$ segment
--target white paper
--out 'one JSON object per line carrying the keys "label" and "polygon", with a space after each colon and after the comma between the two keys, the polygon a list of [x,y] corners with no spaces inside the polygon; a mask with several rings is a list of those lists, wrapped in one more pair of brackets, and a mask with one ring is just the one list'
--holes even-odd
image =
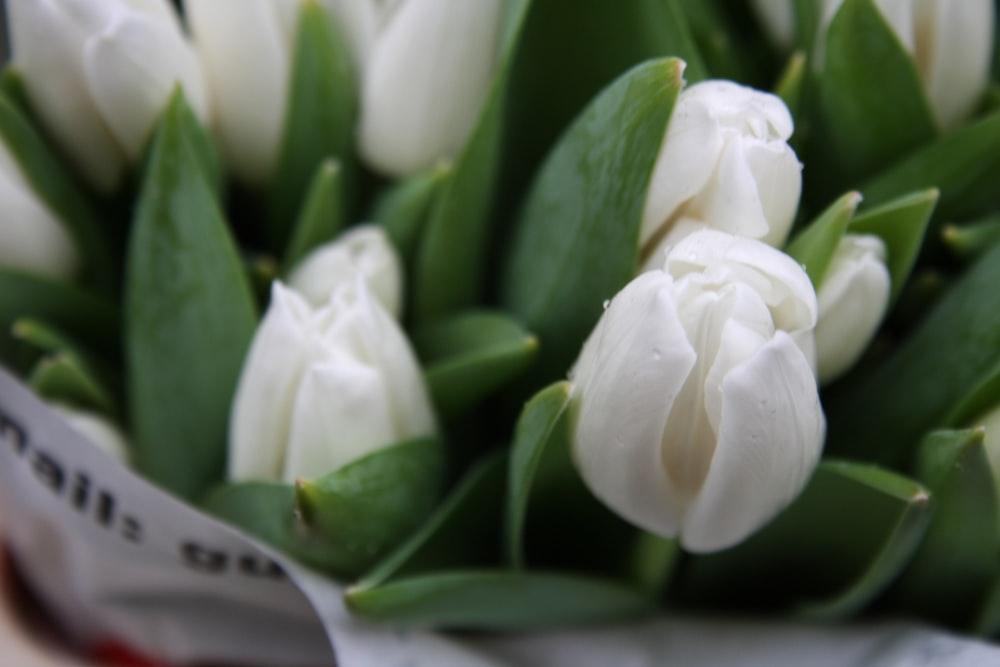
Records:
{"label": "white paper", "polygon": [[844,665],[1000,665],[1000,648],[912,624],[893,623],[862,626],[812,626],[751,620],[727,620],[661,617],[615,627],[589,628],[570,632],[511,635],[451,635],[370,625],[350,617],[342,603],[342,588],[158,490],[75,433],[12,376],[0,369],[0,504],[4,509],[4,537],[30,585],[66,630],[84,646],[111,639],[172,663],[213,662],[261,667],[286,665],[361,667],[643,667],[647,665],[809,667]]}

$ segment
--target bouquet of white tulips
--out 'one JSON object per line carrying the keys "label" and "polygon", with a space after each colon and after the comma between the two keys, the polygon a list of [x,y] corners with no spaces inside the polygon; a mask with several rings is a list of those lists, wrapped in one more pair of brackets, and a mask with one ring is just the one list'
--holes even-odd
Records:
{"label": "bouquet of white tulips", "polygon": [[[0,85],[0,532],[23,579],[74,642],[98,657],[126,650],[168,664],[329,665],[394,664],[405,657],[417,665],[604,664],[632,640],[652,659],[681,658],[640,631],[667,606],[672,613],[755,614],[754,623],[876,623],[897,614],[984,639],[1000,636],[1000,64],[994,0],[628,0],[5,0],[10,52]],[[627,621],[630,635],[584,641],[575,631]],[[966,639],[957,654],[1000,660],[989,646]],[[567,632],[561,643],[523,633]],[[779,664],[759,643],[759,664]],[[794,652],[789,665],[820,658]]]}

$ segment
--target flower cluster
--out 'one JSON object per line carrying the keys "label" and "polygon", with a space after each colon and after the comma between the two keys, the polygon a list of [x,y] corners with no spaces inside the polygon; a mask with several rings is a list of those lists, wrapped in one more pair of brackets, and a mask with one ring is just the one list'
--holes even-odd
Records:
{"label": "flower cluster", "polygon": [[[11,54],[0,93],[0,363],[51,405],[56,414],[143,479],[335,579],[361,582],[344,592],[351,611],[374,619],[491,629],[609,619],[646,608],[669,588],[677,602],[744,604],[777,569],[791,574],[772,604],[843,617],[876,600],[987,634],[1000,631],[1000,578],[1000,456],[994,438],[1000,401],[1000,198],[1000,100],[994,35],[997,5],[989,0],[756,1],[738,11],[726,3],[570,3],[548,0],[8,0]],[[815,562],[829,549],[835,567]]]}

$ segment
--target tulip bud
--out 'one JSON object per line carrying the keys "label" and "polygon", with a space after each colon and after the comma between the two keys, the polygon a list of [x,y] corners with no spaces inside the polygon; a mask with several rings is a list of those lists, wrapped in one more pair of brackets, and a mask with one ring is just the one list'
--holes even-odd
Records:
{"label": "tulip bud", "polygon": [[5,143],[0,139],[0,208],[3,212],[0,216],[0,267],[22,270],[59,280],[70,280],[76,273],[80,264],[80,259],[76,246],[64,226],[28,183],[18,164]]}
{"label": "tulip bud", "polygon": [[[994,0],[874,0],[876,5],[906,51],[912,55],[931,108],[940,127],[945,130],[953,128],[973,112],[987,85],[993,51],[995,8]],[[844,0],[823,0],[824,25],[829,26]],[[822,61],[822,45],[821,41],[818,52]],[[825,27],[820,33],[820,39],[825,32]]]}
{"label": "tulip bud", "polygon": [[27,95],[44,125],[92,185],[104,192],[112,191],[120,181],[125,166],[138,160],[160,113],[178,82],[183,88],[190,105],[203,120],[207,117],[208,103],[200,69],[172,7],[164,0],[12,0],[8,2],[13,63],[23,74]]}
{"label": "tulip bud", "polygon": [[709,227],[748,238],[759,239],[777,248],[784,244],[797,209],[801,188],[801,165],[787,141],[793,132],[793,121],[787,108],[779,97],[727,81],[711,80],[692,85],[679,95],[655,165],[645,205],[640,240],[646,270],[661,265],[664,249],[695,229]]}
{"label": "tulip bud", "polygon": [[58,415],[75,431],[87,440],[123,464],[127,464],[129,460],[129,448],[125,438],[117,426],[99,414],[58,403],[50,403],[49,407]]}
{"label": "tulip bud", "polygon": [[395,319],[400,319],[402,307],[402,263],[383,228],[373,224],[366,224],[353,228],[332,241],[316,248],[298,263],[288,277],[288,286],[300,294],[315,308],[321,308],[342,285],[353,282],[357,275],[362,275],[370,292]]}
{"label": "tulip bud", "polygon": [[689,551],[706,552],[734,546],[762,526],[799,494],[819,459],[826,427],[810,362],[793,337],[815,326],[817,303],[808,276],[793,259],[763,243],[703,229],[681,240],[669,253],[662,269],[642,273],[613,298],[584,346],[573,372],[572,445],[574,459],[583,479],[595,496],[630,522],[664,537],[678,536]]}
{"label": "tulip bud", "polygon": [[314,310],[300,295],[275,282],[269,308],[253,340],[238,385],[230,420],[229,477],[233,480],[283,480],[291,483],[299,477],[314,478],[334,471],[374,451],[407,440],[435,434],[435,420],[421,371],[405,336],[394,320],[370,293],[363,279],[341,287],[323,307]]}
{"label": "tulip bud", "polygon": [[372,167],[388,175],[402,177],[433,164],[439,160],[457,157],[473,131],[489,91],[498,57],[503,0],[403,0],[388,6],[382,27],[374,41],[363,79],[361,106],[360,153]]}
{"label": "tulip bud", "polygon": [[[186,0],[185,8],[215,104],[215,124],[227,165],[240,180],[257,185],[268,184],[276,167],[283,137],[299,12],[304,0]],[[375,8],[369,0],[328,0],[325,4],[354,49],[356,59],[360,61],[374,30]]]}
{"label": "tulip bud", "polygon": [[884,243],[877,236],[848,234],[842,238],[817,292],[819,316],[815,331],[818,374],[821,385],[834,380],[853,366],[868,346],[881,323],[889,302],[891,282],[889,272],[885,263],[886,251]]}

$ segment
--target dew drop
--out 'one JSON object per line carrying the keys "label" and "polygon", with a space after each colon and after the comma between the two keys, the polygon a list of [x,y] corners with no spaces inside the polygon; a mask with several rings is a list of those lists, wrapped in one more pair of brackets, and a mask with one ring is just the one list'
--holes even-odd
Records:
{"label": "dew drop", "polygon": [[607,310],[610,305],[610,300],[604,300],[602,305],[604,310]]}

